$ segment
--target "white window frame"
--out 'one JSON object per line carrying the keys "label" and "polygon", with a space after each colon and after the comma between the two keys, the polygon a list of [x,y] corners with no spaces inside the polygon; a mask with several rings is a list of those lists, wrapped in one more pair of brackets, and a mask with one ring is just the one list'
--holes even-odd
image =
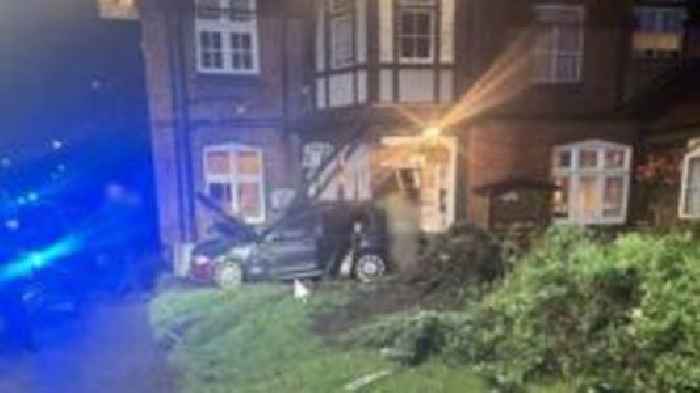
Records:
{"label": "white window frame", "polygon": [[[399,0],[398,11],[398,21],[396,29],[396,43],[398,50],[399,63],[404,64],[430,64],[435,63],[437,39],[437,0]],[[429,44],[429,57],[403,56],[403,38],[411,38],[415,40],[427,38],[421,34],[404,34],[402,30],[402,22],[404,12],[415,13],[423,13],[428,15],[430,23],[429,28],[429,33],[427,36]]]}
{"label": "white window frame", "polygon": [[[541,75],[538,68],[534,66],[532,79],[534,83],[543,84],[555,84],[580,83],[583,79],[583,70],[585,54],[585,23],[586,15],[584,6],[578,5],[549,4],[547,5],[538,5],[534,7],[536,19],[541,29],[552,30],[552,46],[547,48],[543,48],[538,41],[535,46],[533,52],[533,64],[537,64],[537,59],[541,57],[548,57],[549,65],[549,75]],[[574,51],[562,51],[557,45],[559,36],[561,33],[561,25],[567,22],[557,22],[553,20],[545,20],[541,15],[549,12],[553,13],[558,12],[573,12],[577,14],[579,22],[573,25],[578,25],[579,41],[579,48]],[[577,70],[576,75],[571,78],[565,78],[558,74],[559,57],[568,56],[576,57],[577,61]],[[542,36],[536,39],[543,40]]]}
{"label": "white window frame", "polygon": [[[631,182],[632,148],[626,145],[604,141],[592,140],[562,146],[558,146],[553,149],[552,162],[552,174],[555,181],[565,177],[569,179],[567,209],[567,217],[554,218],[554,223],[588,225],[623,225],[627,220]],[[580,194],[581,179],[585,177],[594,177],[598,184],[600,203],[599,210],[594,217],[584,217],[578,207]],[[605,195],[606,179],[611,178],[619,178],[623,178],[623,189],[621,215],[614,217],[605,217],[603,213],[605,206]],[[620,150],[624,152],[624,159],[621,168],[606,168],[605,152],[609,150]],[[596,167],[584,168],[580,165],[581,151],[596,150]],[[564,152],[570,152],[570,167],[560,167],[558,161],[559,155]]]}
{"label": "white window frame", "polygon": [[687,213],[688,203],[689,180],[690,170],[690,162],[695,159],[700,159],[700,148],[696,148],[686,154],[683,161],[681,185],[681,194],[679,198],[679,207],[678,214],[681,219],[700,219],[700,215],[695,215]]}
{"label": "white window frame", "polygon": [[[330,0],[329,8],[331,13],[329,17],[330,43],[330,60],[331,68],[335,70],[352,66],[356,64],[355,53],[355,25],[353,15],[353,10],[354,2],[341,2],[338,0]],[[349,54],[340,51],[341,45],[350,50]],[[349,31],[338,31],[343,26],[349,27]],[[341,42],[341,38],[347,40],[347,42]],[[344,33],[344,37],[338,36]]]}
{"label": "white window frame", "polygon": [[[196,64],[197,72],[206,74],[254,75],[260,73],[260,53],[257,14],[257,0],[250,0],[250,17],[233,18],[230,5],[232,0],[212,0],[219,3],[219,18],[204,18],[199,15],[199,11],[195,11],[195,38]],[[221,68],[208,67],[204,63],[203,49],[199,36],[204,32],[220,33],[222,47],[221,51],[223,63]],[[233,47],[233,34],[250,35],[251,68],[234,67],[233,55],[236,51]],[[205,0],[196,0],[197,8]]]}
{"label": "white window frame", "polygon": [[[210,145],[203,148],[203,176],[206,193],[209,194],[211,183],[224,184],[228,184],[231,186],[232,202],[231,210],[235,215],[239,216],[246,222],[250,224],[263,224],[266,220],[266,215],[267,211],[266,200],[265,165],[264,157],[262,149],[260,148],[237,144],[225,144],[221,145]],[[208,166],[208,155],[212,152],[226,152],[237,156],[242,152],[254,152],[258,155],[260,162],[260,175],[239,175],[237,165],[232,166],[232,173],[226,175],[214,174],[210,173]],[[260,215],[257,217],[246,217],[240,216],[240,203],[238,195],[238,191],[240,183],[252,183],[250,182],[260,183]]]}

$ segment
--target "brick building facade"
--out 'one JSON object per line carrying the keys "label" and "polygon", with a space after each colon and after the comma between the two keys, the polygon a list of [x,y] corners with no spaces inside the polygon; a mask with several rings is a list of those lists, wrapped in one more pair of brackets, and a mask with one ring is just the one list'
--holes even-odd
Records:
{"label": "brick building facade", "polygon": [[621,109],[648,84],[648,68],[678,62],[682,41],[675,29],[682,24],[684,2],[643,4],[624,1],[572,0],[547,1],[471,0],[142,0],[140,8],[144,37],[163,243],[170,246],[192,242],[204,234],[208,213],[197,204],[195,193],[206,193],[252,224],[266,224],[278,214],[301,179],[336,149],[343,149],[329,169],[323,199],[373,199],[385,176],[408,175],[420,190],[422,229],[437,233],[461,218],[488,227],[491,198],[475,191],[488,185],[515,179],[556,183],[554,219],[585,224],[624,224],[628,219],[633,157],[641,129],[638,115]]}

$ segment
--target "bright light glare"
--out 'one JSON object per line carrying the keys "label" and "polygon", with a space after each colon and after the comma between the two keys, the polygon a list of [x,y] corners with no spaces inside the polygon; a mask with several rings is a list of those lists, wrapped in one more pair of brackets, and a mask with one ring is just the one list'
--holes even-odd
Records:
{"label": "bright light glare", "polygon": [[27,277],[36,271],[47,267],[51,264],[76,252],[80,246],[80,240],[73,236],[69,236],[56,242],[52,245],[43,249],[34,251],[14,261],[3,265],[0,269],[0,283],[7,282]]}
{"label": "bright light glare", "polygon": [[424,130],[423,131],[423,137],[429,139],[433,139],[438,138],[441,134],[442,136],[442,130],[436,127],[429,127]]}

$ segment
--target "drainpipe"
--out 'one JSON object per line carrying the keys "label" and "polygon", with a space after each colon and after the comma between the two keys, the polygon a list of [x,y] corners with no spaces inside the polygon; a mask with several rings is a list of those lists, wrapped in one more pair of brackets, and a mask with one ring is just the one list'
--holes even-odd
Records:
{"label": "drainpipe", "polygon": [[194,206],[194,201],[191,196],[194,191],[192,171],[192,153],[190,131],[189,103],[187,89],[187,70],[184,53],[184,40],[182,15],[185,9],[181,3],[174,7],[170,4],[164,4],[165,10],[172,10],[170,14],[174,19],[172,26],[168,25],[171,34],[167,34],[169,38],[169,63],[171,71],[171,83],[176,155],[176,166],[178,191],[179,229],[180,241],[185,243],[195,241]]}

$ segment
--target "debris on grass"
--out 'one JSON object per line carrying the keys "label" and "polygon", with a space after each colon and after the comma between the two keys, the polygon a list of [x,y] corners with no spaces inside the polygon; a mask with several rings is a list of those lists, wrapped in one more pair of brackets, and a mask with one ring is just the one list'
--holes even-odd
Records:
{"label": "debris on grass", "polygon": [[360,378],[353,381],[345,386],[345,391],[354,392],[359,390],[393,374],[395,372],[392,370],[385,370],[378,372],[368,374]]}

